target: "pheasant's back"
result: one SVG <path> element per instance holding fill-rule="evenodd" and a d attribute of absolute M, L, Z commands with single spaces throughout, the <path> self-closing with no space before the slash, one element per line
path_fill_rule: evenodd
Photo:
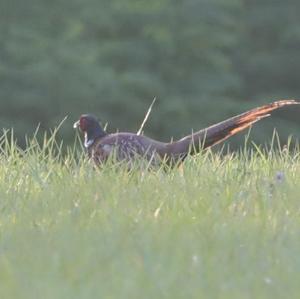
<path fill-rule="evenodd" d="M 94 143 L 88 150 L 90 157 L 94 159 L 97 163 L 106 161 L 108 158 L 112 157 L 118 161 L 126 160 L 127 161 L 131 161 L 137 158 L 143 158 L 149 161 L 154 160 L 157 158 L 163 158 L 164 153 L 165 143 L 159 142 L 145 136 L 139 135 L 132 133 L 117 133 L 113 134 L 110 134 L 100 139 L 95 141 Z"/>

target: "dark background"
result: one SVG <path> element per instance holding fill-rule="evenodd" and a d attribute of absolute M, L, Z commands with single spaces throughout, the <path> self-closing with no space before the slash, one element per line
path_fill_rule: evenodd
<path fill-rule="evenodd" d="M 282 98 L 300 97 L 299 75 L 300 71 L 300 0 L 186 0 L 182 1 L 170 0 L 34 0 L 0 0 L 0 124 L 2 128 L 13 128 L 21 144 L 25 134 L 31 135 L 40 122 L 42 130 L 54 127 L 68 114 L 68 120 L 63 124 L 60 134 L 69 144 L 74 138 L 72 124 L 81 113 L 91 112 L 99 117 L 103 123 L 109 122 L 109 131 L 120 130 L 136 131 L 154 97 L 157 101 L 145 129 L 145 134 L 164 140 L 169 140 L 171 136 L 178 137 L 216 122 L 253 107 Z M 251 135 L 251 139 L 264 143 L 271 139 L 273 128 L 277 128 L 284 141 L 289 134 L 297 135 L 299 131 L 299 107 L 289 107 L 279 112 L 274 113 L 274 117 L 257 124 Z M 241 141 L 242 137 L 232 140 L 235 145 Z"/>

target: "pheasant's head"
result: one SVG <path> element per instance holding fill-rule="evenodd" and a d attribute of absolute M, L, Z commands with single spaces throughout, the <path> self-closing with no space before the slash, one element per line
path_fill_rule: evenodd
<path fill-rule="evenodd" d="M 93 144 L 96 138 L 100 138 L 105 136 L 106 135 L 107 135 L 99 123 L 96 117 L 92 115 L 88 114 L 83 114 L 85 115 L 81 115 L 78 121 L 74 123 L 73 127 L 78 129 L 78 126 L 83 133 L 84 133 L 85 137 L 85 146 L 88 147 L 92 144 Z"/>

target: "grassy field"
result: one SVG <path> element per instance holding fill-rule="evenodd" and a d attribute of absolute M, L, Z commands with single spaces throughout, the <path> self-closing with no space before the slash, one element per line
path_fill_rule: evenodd
<path fill-rule="evenodd" d="M 186 161 L 182 168 L 169 170 L 144 171 L 138 168 L 128 173 L 125 168 L 108 165 L 102 169 L 94 169 L 88 161 L 82 158 L 76 159 L 71 149 L 65 157 L 53 153 L 58 149 L 52 138 L 39 147 L 35 142 L 30 143 L 25 151 L 19 150 L 7 138 L 3 138 L 0 165 L 0 298 L 52 298 L 240 298 L 300 298 L 300 159 L 298 153 L 289 153 L 285 150 L 264 152 L 257 149 L 224 156 L 207 152 Z"/>

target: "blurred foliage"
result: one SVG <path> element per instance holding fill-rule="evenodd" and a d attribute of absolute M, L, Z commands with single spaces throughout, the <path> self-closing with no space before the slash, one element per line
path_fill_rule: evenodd
<path fill-rule="evenodd" d="M 31 134 L 40 122 L 42 129 L 46 129 L 59 123 L 66 115 L 70 116 L 60 132 L 68 143 L 74 139 L 71 123 L 82 113 L 91 112 L 100 117 L 103 123 L 109 122 L 108 130 L 137 130 L 149 105 L 155 96 L 158 100 L 144 131 L 149 135 L 166 140 L 173 136 L 177 138 L 191 132 L 192 128 L 199 129 L 258 105 L 283 97 L 297 97 L 300 93 L 300 86 L 298 82 L 300 66 L 300 20 L 297 14 L 300 8 L 300 2 L 295 0 L 278 1 L 258 0 L 154 0 L 150 1 L 140 0 L 51 0 L 22 0 L 0 1 L 0 126 L 6 128 L 13 127 L 20 141 L 25 134 Z M 263 129 L 252 131 L 258 141 L 263 141 L 270 135 L 274 126 L 278 127 L 280 135 L 296 134 L 299 123 L 296 108 L 276 113 L 272 120 L 266 121 Z"/>

